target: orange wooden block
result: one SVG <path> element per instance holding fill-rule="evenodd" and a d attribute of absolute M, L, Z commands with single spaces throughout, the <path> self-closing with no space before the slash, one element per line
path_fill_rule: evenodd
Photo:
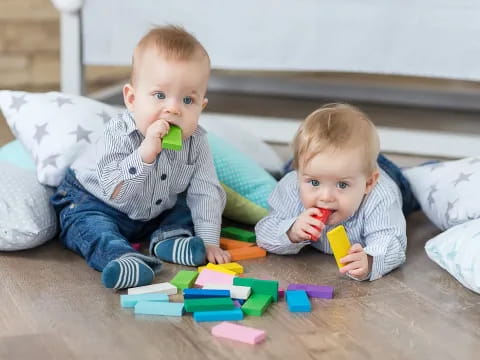
<path fill-rule="evenodd" d="M 264 257 L 266 256 L 266 250 L 263 249 L 257 246 L 251 246 L 249 247 L 238 248 L 234 249 L 228 250 L 231 256 L 231 261 L 235 261 L 255 258 Z"/>
<path fill-rule="evenodd" d="M 220 247 L 224 250 L 228 250 L 242 248 L 254 246 L 254 243 L 250 243 L 242 241 L 235 240 L 223 237 L 221 237 L 220 240 Z"/>

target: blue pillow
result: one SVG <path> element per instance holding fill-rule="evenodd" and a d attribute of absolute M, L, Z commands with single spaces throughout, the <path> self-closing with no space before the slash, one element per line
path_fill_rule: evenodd
<path fill-rule="evenodd" d="M 24 147 L 17 139 L 7 144 L 0 148 L 0 160 L 2 160 L 18 166 L 25 169 L 30 170 L 35 170 L 35 165 L 33 161 L 31 156 Z"/>
<path fill-rule="evenodd" d="M 277 183 L 275 179 L 252 159 L 247 156 L 221 138 L 209 132 L 208 137 L 209 144 L 212 152 L 217 175 L 222 186 L 226 192 L 227 198 L 226 206 L 224 212 L 224 216 L 235 221 L 247 224 L 254 224 L 268 214 L 268 205 L 267 200 Z"/>

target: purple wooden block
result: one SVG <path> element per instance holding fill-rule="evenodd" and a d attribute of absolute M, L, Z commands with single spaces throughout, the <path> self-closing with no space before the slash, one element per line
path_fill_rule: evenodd
<path fill-rule="evenodd" d="M 329 299 L 333 298 L 333 292 L 334 288 L 330 286 L 320 286 L 308 284 L 290 284 L 287 289 L 288 290 L 305 290 L 310 297 L 318 298 L 322 298 Z"/>

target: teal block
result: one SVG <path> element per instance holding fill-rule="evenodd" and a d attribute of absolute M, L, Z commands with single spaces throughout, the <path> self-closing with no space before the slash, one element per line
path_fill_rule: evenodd
<path fill-rule="evenodd" d="M 291 312 L 311 312 L 311 304 L 309 299 L 305 290 L 286 290 L 286 299 L 288 307 Z"/>
<path fill-rule="evenodd" d="M 136 302 L 147 301 L 161 301 L 166 302 L 170 301 L 168 295 L 164 294 L 157 294 L 151 293 L 153 294 L 149 294 L 127 295 L 120 295 L 120 301 L 121 307 L 126 308 L 132 308 L 138 303 Z"/>
<path fill-rule="evenodd" d="M 152 315 L 175 316 L 182 316 L 184 309 L 184 303 L 163 302 L 141 301 L 143 302 L 138 302 L 135 306 L 134 310 L 135 314 L 144 315 Z"/>
<path fill-rule="evenodd" d="M 241 309 L 237 308 L 236 309 L 230 310 L 212 311 L 208 311 L 194 312 L 193 315 L 194 320 L 198 322 L 220 321 L 243 320 L 243 313 Z"/>

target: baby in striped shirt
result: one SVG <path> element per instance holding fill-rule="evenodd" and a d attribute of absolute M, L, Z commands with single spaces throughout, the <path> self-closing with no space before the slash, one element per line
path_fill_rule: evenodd
<path fill-rule="evenodd" d="M 257 243 L 268 251 L 278 254 L 295 254 L 308 244 L 326 253 L 332 254 L 326 235 L 327 231 L 341 224 L 345 227 L 352 245 L 347 256 L 340 260 L 344 265 L 339 272 L 357 280 L 375 280 L 404 263 L 407 243 L 405 214 L 418 207 L 407 181 L 398 167 L 379 154 L 379 138 L 374 125 L 365 114 L 355 107 L 344 104 L 328 104 L 311 113 L 301 125 L 294 139 L 294 170 L 281 179 L 269 198 L 270 214 L 256 225 Z M 319 218 L 321 214 L 319 208 L 327 209 L 332 212 L 324 224 Z"/>
<path fill-rule="evenodd" d="M 206 262 L 221 263 L 230 261 L 230 255 L 219 247 L 220 228 L 226 195 L 217 178 L 205 131 L 198 124 L 200 114 L 207 104 L 206 92 L 210 71 L 210 59 L 204 47 L 190 34 L 180 27 L 166 26 L 153 29 L 141 39 L 134 50 L 131 79 L 122 89 L 127 110 L 109 121 L 100 140 L 74 162 L 52 198 L 52 203 L 59 216 L 61 230 L 60 237 L 65 246 L 83 256 L 91 267 L 102 272 L 102 282 L 108 288 L 119 289 L 150 284 L 161 267 L 162 260 L 195 267 Z M 179 151 L 163 148 L 163 139 L 173 124 L 182 131 L 182 147 Z M 135 250 L 130 242 L 148 241 L 150 254 L 146 255 Z"/>

